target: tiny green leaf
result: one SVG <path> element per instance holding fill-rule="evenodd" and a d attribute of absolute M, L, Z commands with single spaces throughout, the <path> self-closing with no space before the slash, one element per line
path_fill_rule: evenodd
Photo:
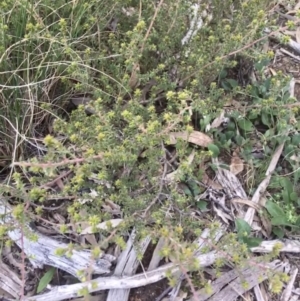
<path fill-rule="evenodd" d="M 288 179 L 290 178 L 285 177 L 281 177 L 280 179 L 280 183 L 283 188 L 290 194 L 293 192 L 293 187 L 292 182 Z"/>
<path fill-rule="evenodd" d="M 191 191 L 188 187 L 185 187 L 183 190 L 185 194 L 185 195 L 190 196 L 192 196 L 193 195 Z"/>
<path fill-rule="evenodd" d="M 221 84 L 222 88 L 226 91 L 230 91 L 231 90 L 231 86 L 230 85 L 227 81 L 223 80 L 222 79 Z"/>
<path fill-rule="evenodd" d="M 219 75 L 220 79 L 222 79 L 226 78 L 227 74 L 227 71 L 224 69 L 222 69 Z"/>
<path fill-rule="evenodd" d="M 298 217 L 295 223 L 296 226 L 300 226 L 300 217 Z"/>
<path fill-rule="evenodd" d="M 275 203 L 269 200 L 268 200 L 265 205 L 265 207 L 269 213 L 272 217 L 284 217 L 285 215 L 283 210 Z"/>
<path fill-rule="evenodd" d="M 300 143 L 300 134 L 296 134 L 292 136 L 292 141 L 293 145 L 294 145 L 298 146 Z"/>
<path fill-rule="evenodd" d="M 287 217 L 285 216 L 278 216 L 271 218 L 271 224 L 274 226 L 289 226 L 293 227 L 294 225 L 289 222 Z"/>
<path fill-rule="evenodd" d="M 55 268 L 53 267 L 51 267 L 43 276 L 40 280 L 38 285 L 37 292 L 38 293 L 42 292 L 47 286 L 51 281 L 53 279 L 54 271 L 55 273 Z"/>
<path fill-rule="evenodd" d="M 249 235 L 251 231 L 251 226 L 244 220 L 239 218 L 238 217 L 235 221 L 236 228 L 238 233 L 238 236 L 244 236 L 245 234 Z"/>
<path fill-rule="evenodd" d="M 294 191 L 291 193 L 290 194 L 290 200 L 294 202 L 295 201 L 297 201 L 298 197 L 297 193 Z"/>
<path fill-rule="evenodd" d="M 261 238 L 253 237 L 245 237 L 243 240 L 244 243 L 247 244 L 248 248 L 256 247 L 260 245 L 260 244 L 263 240 Z"/>
<path fill-rule="evenodd" d="M 253 125 L 249 120 L 242 118 L 244 119 L 239 119 L 237 123 L 238 123 L 238 125 L 242 130 L 247 131 L 252 131 L 253 129 Z"/>
<path fill-rule="evenodd" d="M 227 79 L 226 81 L 230 84 L 231 88 L 234 88 L 238 86 L 238 82 L 236 80 L 232 79 Z"/>
<path fill-rule="evenodd" d="M 199 210 L 203 211 L 207 210 L 207 207 L 208 203 L 206 201 L 202 200 L 201 200 L 197 202 L 197 208 L 199 208 Z"/>
<path fill-rule="evenodd" d="M 287 190 L 283 190 L 282 193 L 282 197 L 285 204 L 289 203 L 290 199 L 289 194 Z"/>
<path fill-rule="evenodd" d="M 284 232 L 281 228 L 277 227 L 274 227 L 272 230 L 273 233 L 280 239 L 282 239 L 284 236 Z"/>
<path fill-rule="evenodd" d="M 218 147 L 219 146 L 217 146 L 214 144 L 210 144 L 209 143 L 208 148 L 213 154 L 214 159 L 215 158 L 218 157 L 219 153 L 220 155 L 220 151 Z"/>
<path fill-rule="evenodd" d="M 265 58 L 256 63 L 255 64 L 254 66 L 256 70 L 261 72 L 262 71 L 264 67 L 268 65 L 270 61 L 270 60 Z"/>
<path fill-rule="evenodd" d="M 261 119 L 262 119 L 262 123 L 267 126 L 270 127 L 271 127 L 271 123 L 270 116 L 268 113 L 264 112 L 262 112 Z"/>

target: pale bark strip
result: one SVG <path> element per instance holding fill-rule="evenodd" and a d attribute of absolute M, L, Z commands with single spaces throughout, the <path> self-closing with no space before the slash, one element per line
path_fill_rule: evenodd
<path fill-rule="evenodd" d="M 94 279 L 94 280 L 76 284 L 53 287 L 50 292 L 41 295 L 37 295 L 30 297 L 24 299 L 23 301 L 55 301 L 66 300 L 64 299 L 79 297 L 78 293 L 81 289 L 86 288 L 88 289 L 90 293 L 95 292 L 102 290 L 113 289 L 127 289 L 139 287 L 151 284 L 159 281 L 165 278 L 170 271 L 172 274 L 180 272 L 180 266 L 169 263 L 154 270 L 144 273 L 139 274 L 132 276 L 114 277 L 101 277 Z M 223 255 L 215 252 L 209 252 L 211 253 L 204 254 L 197 257 L 198 258 L 200 267 L 204 267 L 209 266 L 214 263 L 217 258 L 221 258 Z"/>
<path fill-rule="evenodd" d="M 93 274 L 103 274 L 110 273 L 111 262 L 115 260 L 114 256 L 106 254 L 101 255 L 99 259 L 94 260 L 89 250 L 73 250 L 71 257 L 56 255 L 56 249 L 63 249 L 68 250 L 69 248 L 68 244 L 57 241 L 40 233 L 33 230 L 28 224 L 20 225 L 18 223 L 11 214 L 12 209 L 4 200 L 0 200 L 0 214 L 4 215 L 0 219 L 0 224 L 11 224 L 15 229 L 8 231 L 8 235 L 24 252 L 30 261 L 34 268 L 41 268 L 45 265 L 52 266 L 63 270 L 77 278 L 78 278 L 78 273 L 89 268 Z M 38 239 L 29 239 L 28 236 L 36 237 Z"/>
<path fill-rule="evenodd" d="M 300 44 L 295 41 L 291 39 L 289 39 L 286 44 L 287 46 L 299 55 L 300 55 Z M 286 36 L 278 32 L 270 37 L 270 38 L 275 40 L 280 43 L 283 39 Z M 266 27 L 265 31 L 268 35 L 271 31 L 271 30 L 267 28 Z"/>
<path fill-rule="evenodd" d="M 161 249 L 164 247 L 165 243 L 166 240 L 162 237 L 161 237 L 158 242 L 152 255 L 152 257 L 148 267 L 148 271 L 153 270 L 158 267 L 160 260 L 162 259 L 159 253 L 160 253 Z"/>
<path fill-rule="evenodd" d="M 256 299 L 256 301 L 266 301 L 266 294 L 262 283 L 258 284 L 260 285 L 256 285 L 253 289 Z M 263 287 L 263 291 L 262 289 Z"/>
<path fill-rule="evenodd" d="M 294 286 L 295 281 L 298 274 L 298 268 L 294 267 L 293 268 L 290 274 L 291 274 L 290 280 L 289 281 L 287 285 L 282 294 L 280 301 L 288 301 L 290 298 L 292 294 L 292 290 Z"/>
<path fill-rule="evenodd" d="M 201 27 L 202 27 L 203 23 L 202 17 L 199 12 L 200 6 L 199 4 L 194 4 L 192 5 L 191 6 L 191 13 L 189 17 L 190 17 L 190 27 L 187 32 L 185 36 L 182 38 L 181 42 L 182 46 L 189 43 L 191 40 L 197 33 Z"/>
<path fill-rule="evenodd" d="M 272 252 L 274 247 L 277 245 L 281 246 L 280 247 L 280 252 L 285 252 L 300 253 L 300 241 L 296 240 L 283 239 L 285 240 L 281 240 L 263 241 L 259 246 L 251 248 L 251 251 L 255 253 L 268 253 Z"/>
<path fill-rule="evenodd" d="M 22 290 L 22 282 L 19 278 L 11 269 L 11 268 L 1 261 L 0 262 L 0 285 L 1 289 L 9 294 L 15 298 L 18 299 Z"/>
<path fill-rule="evenodd" d="M 140 262 L 137 258 L 137 251 L 141 252 L 143 255 L 146 250 L 151 240 L 150 236 L 148 236 L 140 243 L 135 246 L 134 245 L 135 233 L 135 229 L 128 239 L 126 248 L 121 254 L 118 260 L 118 262 L 113 276 L 130 276 L 135 274 Z M 106 301 L 114 301 L 118 300 L 127 301 L 130 293 L 130 289 L 110 289 Z"/>
<path fill-rule="evenodd" d="M 206 294 L 205 289 L 201 289 L 198 293 L 198 296 L 200 296 L 197 301 L 204 301 L 208 300 L 210 301 L 231 300 L 235 300 L 247 291 L 270 277 L 270 272 L 269 274 L 270 269 L 277 272 L 282 272 L 289 263 L 285 263 L 278 261 L 280 260 L 276 260 L 271 263 L 265 264 L 263 266 L 259 265 L 255 266 L 249 266 L 241 270 L 236 269 L 226 273 L 216 280 L 211 284 L 212 289 L 212 293 L 208 295 Z M 247 283 L 247 287 L 244 286 L 243 283 Z M 193 301 L 192 299 L 187 301 Z"/>

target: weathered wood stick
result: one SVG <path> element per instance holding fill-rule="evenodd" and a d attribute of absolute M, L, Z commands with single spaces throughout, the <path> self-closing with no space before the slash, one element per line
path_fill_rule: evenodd
<path fill-rule="evenodd" d="M 69 245 L 46 236 L 34 230 L 27 224 L 21 226 L 13 217 L 11 213 L 11 208 L 7 202 L 3 200 L 0 200 L 0 215 L 1 213 L 0 222 L 2 224 L 10 224 L 14 225 L 14 229 L 9 231 L 8 232 L 9 237 L 20 247 L 27 256 L 31 263 L 36 268 L 41 268 L 45 265 L 52 266 L 63 270 L 77 278 L 81 272 L 87 269 L 94 274 L 103 274 L 110 273 L 111 264 L 115 259 L 115 257 L 111 255 L 103 254 L 97 259 L 93 259 L 91 252 L 88 250 L 73 250 L 70 257 L 65 256 L 60 256 L 56 254 L 56 249 L 70 249 Z M 30 236 L 34 236 L 38 239 L 29 239 Z"/>

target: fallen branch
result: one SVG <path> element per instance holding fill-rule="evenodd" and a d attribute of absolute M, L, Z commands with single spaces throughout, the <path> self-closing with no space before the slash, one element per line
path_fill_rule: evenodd
<path fill-rule="evenodd" d="M 285 252 L 300 253 L 300 241 L 296 240 L 294 240 L 284 239 L 283 241 L 279 240 L 265 241 L 261 242 L 259 246 L 251 248 L 251 251 L 255 253 L 268 253 L 272 252 L 274 247 L 278 245 L 280 246 L 280 252 Z"/>
<path fill-rule="evenodd" d="M 2 216 L 0 219 L 0 223 L 13 225 L 13 230 L 8 231 L 9 236 L 23 251 L 27 256 L 34 268 L 41 268 L 45 265 L 52 266 L 63 270 L 77 278 L 78 278 L 79 273 L 89 268 L 93 274 L 105 274 L 110 272 L 111 263 L 115 260 L 115 256 L 103 254 L 100 258 L 94 259 L 89 250 L 72 250 L 70 257 L 57 255 L 55 250 L 60 249 L 70 250 L 70 248 L 68 244 L 55 240 L 40 233 L 34 230 L 27 224 L 20 226 L 16 220 L 13 217 L 11 213 L 12 209 L 4 200 L 0 200 L 0 213 Z M 35 239 L 29 239 L 29 237 L 35 237 Z"/>
<path fill-rule="evenodd" d="M 203 249 L 208 247 L 211 248 L 211 243 L 215 243 L 219 241 L 224 234 L 226 230 L 226 227 L 223 227 L 214 233 L 214 237 L 210 237 L 211 233 L 210 229 L 205 229 L 202 233 L 200 237 L 196 239 L 194 243 L 198 245 L 198 248 L 196 252 L 195 251 L 195 256 L 200 255 L 203 250 Z M 180 273 L 177 283 L 173 288 L 170 293 L 170 297 L 169 300 L 171 301 L 175 301 L 180 290 L 181 284 L 182 286 L 182 282 L 185 278 L 185 274 L 184 273 Z"/>
<path fill-rule="evenodd" d="M 51 291 L 47 293 L 26 298 L 22 301 L 59 301 L 80 296 L 80 292 L 83 288 L 88 289 L 89 293 L 110 289 L 129 289 L 148 285 L 159 281 L 163 279 L 168 275 L 180 272 L 180 266 L 172 263 L 169 263 L 154 270 L 132 276 L 128 276 L 118 277 L 114 276 L 110 277 L 101 277 L 85 282 L 76 284 L 53 287 Z M 223 255 L 216 252 L 209 252 L 211 253 L 203 254 L 197 257 L 200 267 L 205 267 L 214 263 L 217 258 L 221 258 Z"/>
<path fill-rule="evenodd" d="M 127 242 L 126 249 L 123 251 L 118 259 L 117 265 L 115 269 L 114 275 L 116 276 L 131 275 L 135 274 L 140 262 L 137 258 L 137 253 L 138 249 L 143 255 L 146 250 L 151 240 L 151 236 L 148 236 L 144 239 L 142 241 L 138 246 L 134 246 L 135 229 L 131 234 Z M 111 289 L 108 294 L 106 301 L 113 301 L 118 300 L 127 301 L 129 297 L 130 289 Z"/>
<path fill-rule="evenodd" d="M 280 31 L 285 31 L 283 30 L 287 28 L 285 27 L 286 28 L 281 28 L 279 32 L 278 30 L 274 32 L 273 32 L 272 36 L 270 33 L 271 33 L 270 29 L 265 29 L 265 33 L 267 33 L 269 37 L 275 40 L 275 41 L 280 43 L 283 39 L 285 36 L 285 35 L 280 33 Z M 293 51 L 299 55 L 300 53 L 300 44 L 295 41 L 291 39 L 290 39 L 286 42 L 285 42 L 289 48 L 293 50 Z"/>
<path fill-rule="evenodd" d="M 252 266 L 244 268 L 241 270 L 235 269 L 225 273 L 211 284 L 211 288 L 212 292 L 209 294 L 206 293 L 205 289 L 201 289 L 198 293 L 199 297 L 197 301 L 204 301 L 235 300 L 247 291 L 270 277 L 269 268 L 276 272 L 283 271 L 288 264 L 278 261 L 280 260 L 275 260 L 274 262 L 266 264 L 264 269 L 260 267 L 256 266 Z M 246 282 L 247 286 L 244 286 Z M 192 301 L 191 299 L 187 301 Z"/>
<path fill-rule="evenodd" d="M 22 290 L 22 282 L 19 278 L 11 269 L 11 268 L 1 261 L 0 262 L 0 285 L 1 289 L 17 299 L 19 299 L 20 295 L 19 295 Z"/>
<path fill-rule="evenodd" d="M 290 300 L 290 298 L 292 294 L 292 290 L 294 286 L 295 281 L 298 274 L 298 269 L 297 267 L 293 267 L 291 272 L 291 276 L 287 285 L 283 292 L 281 297 L 281 301 L 286 301 Z"/>

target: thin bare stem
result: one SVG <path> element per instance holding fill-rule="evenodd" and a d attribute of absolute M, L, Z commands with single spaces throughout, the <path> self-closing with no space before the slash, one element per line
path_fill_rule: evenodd
<path fill-rule="evenodd" d="M 85 162 L 92 159 L 93 160 L 100 159 L 104 158 L 102 154 L 88 158 L 79 158 L 68 160 L 69 159 L 62 160 L 64 161 L 54 163 L 50 162 L 46 163 L 28 162 L 15 162 L 11 165 L 13 166 L 30 167 L 38 167 L 42 168 L 57 167 L 62 166 L 70 164 L 80 163 Z"/>

